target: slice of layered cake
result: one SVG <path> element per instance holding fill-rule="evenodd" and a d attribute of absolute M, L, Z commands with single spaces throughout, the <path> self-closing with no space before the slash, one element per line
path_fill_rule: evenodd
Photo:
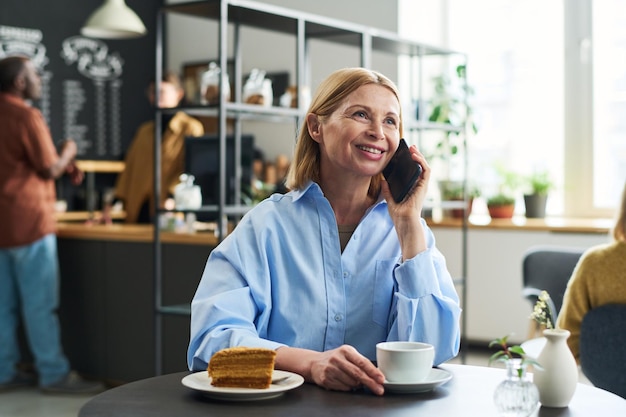
<path fill-rule="evenodd" d="M 255 388 L 260 389 L 270 388 L 276 353 L 273 349 L 240 347 L 233 347 L 221 350 L 215 353 L 210 360 L 207 370 L 213 386 L 220 387 Z"/>

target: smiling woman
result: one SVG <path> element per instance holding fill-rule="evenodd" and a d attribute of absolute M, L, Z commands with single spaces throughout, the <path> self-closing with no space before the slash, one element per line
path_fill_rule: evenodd
<path fill-rule="evenodd" d="M 351 197 L 366 196 L 373 176 L 380 180 L 380 173 L 391 157 L 398 145 L 400 137 L 399 130 L 399 103 L 396 95 L 385 87 L 373 84 L 364 85 L 353 92 L 335 109 L 329 115 L 310 112 L 307 116 L 308 137 L 304 140 L 312 140 L 316 142 L 320 150 L 319 180 L 325 190 L 337 194 L 354 193 Z M 365 210 L 365 206 L 355 214 L 360 218 Z M 378 190 L 372 190 L 371 199 L 378 195 Z M 375 105 L 370 104 L 371 97 L 376 97 Z M 368 207 L 372 201 L 366 201 Z M 298 154 L 293 162 L 297 162 Z"/>
<path fill-rule="evenodd" d="M 381 174 L 398 146 L 402 132 L 400 102 L 396 86 L 381 73 L 361 68 L 346 68 L 331 73 L 321 84 L 313 98 L 301 129 L 287 181 L 290 192 L 271 196 L 249 211 L 230 235 L 211 252 L 192 304 L 191 340 L 188 352 L 188 363 L 191 370 L 203 370 L 214 352 L 233 346 L 265 347 L 276 350 L 275 369 L 297 373 L 309 381 L 329 389 L 346 391 L 365 386 L 378 396 L 384 393 L 384 376 L 374 364 L 377 343 L 383 341 L 418 341 L 435 345 L 435 364 L 439 364 L 457 355 L 460 343 L 459 300 L 443 256 L 436 247 L 432 232 L 420 216 L 430 175 L 430 166 L 414 145 L 409 148 L 409 157 L 425 169 L 402 202 L 395 202 Z M 308 312 L 305 316 L 294 314 L 295 310 Z"/>
<path fill-rule="evenodd" d="M 395 125 L 395 131 L 396 143 L 381 149 L 381 151 L 388 151 L 397 147 L 397 142 L 402 135 L 402 125 L 399 102 L 399 95 L 394 84 L 385 77 L 380 79 L 373 73 L 366 70 L 358 71 L 354 70 L 339 70 L 324 81 L 318 88 L 318 93 L 313 99 L 307 116 L 306 127 L 302 129 L 295 152 L 293 167 L 300 161 L 302 168 L 290 171 L 288 179 L 290 188 L 298 188 L 303 186 L 310 180 L 319 180 L 320 174 L 320 167 L 318 157 L 319 142 L 312 137 L 326 120 L 334 114 L 336 118 L 365 122 L 374 116 L 367 113 L 365 107 L 370 105 L 366 92 L 371 94 L 375 88 L 386 88 L 388 93 L 383 96 L 387 101 L 380 111 L 385 124 Z M 381 175 L 377 175 L 372 178 L 370 195 L 378 197 Z M 354 102 L 346 101 L 348 96 L 363 85 L 368 89 L 358 93 L 361 101 Z M 389 121 L 388 111 L 393 113 L 393 118 Z M 380 173 L 384 166 L 379 166 Z M 371 143 L 361 144 L 371 146 Z"/>

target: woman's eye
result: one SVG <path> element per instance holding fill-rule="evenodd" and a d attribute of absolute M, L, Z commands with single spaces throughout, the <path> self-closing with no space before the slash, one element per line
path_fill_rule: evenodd
<path fill-rule="evenodd" d="M 397 123 L 395 119 L 393 118 L 387 118 L 386 121 L 386 123 L 392 125 L 396 125 Z"/>
<path fill-rule="evenodd" d="M 358 111 L 354 113 L 355 116 L 361 118 L 366 118 L 367 116 L 367 114 L 363 111 Z"/>

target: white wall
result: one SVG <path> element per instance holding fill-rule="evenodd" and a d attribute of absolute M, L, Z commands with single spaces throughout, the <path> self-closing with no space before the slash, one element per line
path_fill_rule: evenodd
<path fill-rule="evenodd" d="M 398 10 L 403 11 L 398 16 L 398 32 L 403 36 L 415 39 L 420 42 L 427 44 L 445 47 L 447 44 L 447 28 L 444 26 L 447 21 L 446 10 L 447 4 L 447 0 L 440 0 L 436 1 L 428 0 L 398 0 Z"/>
<path fill-rule="evenodd" d="M 463 337 L 473 342 L 483 343 L 486 348 L 490 340 L 510 334 L 511 342 L 520 343 L 526 340 L 529 328 L 529 316 L 532 310 L 532 305 L 522 297 L 522 262 L 524 253 L 533 245 L 555 245 L 578 248 L 585 248 L 609 242 L 608 234 L 598 233 L 562 233 L 543 231 L 529 231 L 485 229 L 472 229 L 468 231 L 467 286 L 467 304 L 463 306 L 468 325 Z M 462 269 L 461 246 L 461 230 L 456 228 L 434 227 L 433 231 L 439 248 L 446 258 L 449 270 L 454 277 L 460 277 Z M 462 288 L 458 286 L 459 296 Z"/>
<path fill-rule="evenodd" d="M 331 18 L 396 32 L 398 23 L 397 0 L 390 0 L 370 2 L 365 6 L 362 1 L 354 0 L 263 0 L 258 2 Z M 218 26 L 216 21 L 174 14 L 169 14 L 167 24 L 169 30 L 166 46 L 166 60 L 168 69 L 181 71 L 183 63 L 203 61 L 217 58 Z M 241 32 L 243 62 L 242 67 L 244 74 L 256 67 L 269 71 L 289 71 L 291 78 L 289 83 L 294 83 L 296 42 L 294 37 L 251 28 L 243 28 Z M 358 49 L 334 45 L 319 41 L 311 42 L 311 74 L 312 90 L 332 71 L 342 67 L 359 65 L 360 55 Z M 280 153 L 291 156 L 297 130 L 294 123 L 282 124 L 246 121 L 244 125 L 244 131 L 254 133 L 257 146 L 263 150 L 268 159 L 273 159 Z M 397 60 L 390 55 L 375 54 L 372 59 L 374 68 L 397 80 Z M 169 1 L 168 4 L 173 4 L 181 1 Z M 232 54 L 232 42 L 229 47 Z"/>

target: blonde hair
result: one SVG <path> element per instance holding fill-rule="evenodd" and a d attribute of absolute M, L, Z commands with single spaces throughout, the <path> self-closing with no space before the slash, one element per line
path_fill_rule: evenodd
<path fill-rule="evenodd" d="M 391 91 L 400 104 L 399 94 L 397 87 L 390 79 L 378 72 L 362 68 L 344 68 L 331 73 L 319 86 L 306 114 L 312 113 L 318 116 L 321 120 L 331 115 L 352 92 L 365 85 L 374 84 L 382 86 Z M 305 118 L 303 124 L 300 128 L 293 159 L 288 172 L 286 180 L 287 187 L 291 189 L 302 189 L 310 181 L 319 181 L 320 155 L 320 148 L 318 143 L 310 136 L 306 119 Z M 371 197 L 378 197 L 382 177 L 382 173 L 372 177 L 368 193 Z M 402 120 L 402 114 L 400 113 L 399 133 L 401 137 L 403 133 Z"/>
<path fill-rule="evenodd" d="M 625 185 L 622 194 L 620 207 L 617 216 L 615 223 L 612 230 L 612 234 L 614 239 L 620 241 L 626 241 L 626 183 Z"/>

